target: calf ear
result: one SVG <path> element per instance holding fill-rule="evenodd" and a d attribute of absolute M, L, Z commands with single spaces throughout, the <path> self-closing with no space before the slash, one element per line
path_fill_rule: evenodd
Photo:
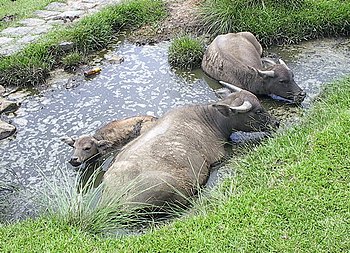
<path fill-rule="evenodd" d="M 98 152 L 102 154 L 106 152 L 106 151 L 112 147 L 113 143 L 111 141 L 105 140 L 99 140 L 101 141 L 96 141 L 97 148 Z"/>
<path fill-rule="evenodd" d="M 62 141 L 72 147 L 74 146 L 75 140 L 73 138 L 69 137 L 62 137 L 61 140 Z"/>

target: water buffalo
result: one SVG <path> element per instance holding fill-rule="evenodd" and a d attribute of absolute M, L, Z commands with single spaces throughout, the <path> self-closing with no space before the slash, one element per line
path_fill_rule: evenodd
<path fill-rule="evenodd" d="M 110 150 L 117 150 L 122 148 L 126 144 L 150 128 L 155 122 L 157 118 L 150 116 L 137 116 L 124 119 L 115 120 L 98 129 L 93 136 L 81 136 L 76 139 L 69 137 L 62 138 L 61 140 L 74 148 L 74 152 L 69 162 L 72 165 L 76 167 L 81 165 L 84 162 L 99 154 L 103 154 Z"/>
<path fill-rule="evenodd" d="M 306 94 L 294 81 L 292 72 L 282 60 L 277 63 L 270 61 L 270 65 L 267 69 L 263 70 L 261 57 L 262 53 L 262 47 L 253 34 L 249 32 L 240 32 L 238 33 L 231 33 L 217 36 L 208 47 L 203 57 L 202 64 L 202 69 L 212 78 L 230 83 L 242 88 L 248 90 L 256 95 L 275 95 L 290 100 L 295 103 L 301 103 L 304 99 Z"/>
<path fill-rule="evenodd" d="M 104 175 L 105 192 L 103 196 L 114 196 L 119 192 L 125 192 L 124 201 L 131 206 L 150 206 L 161 209 L 170 204 L 185 205 L 189 197 L 195 193 L 199 186 L 204 185 L 209 175 L 211 165 L 223 158 L 225 154 L 224 145 L 233 131 L 269 131 L 271 126 L 276 126 L 277 122 L 264 109 L 255 95 L 247 91 L 240 89 L 240 91 L 232 93 L 225 98 L 215 103 L 203 105 L 193 105 L 174 108 L 161 117 L 150 130 L 125 146 L 122 151 L 118 154 L 112 164 Z"/>

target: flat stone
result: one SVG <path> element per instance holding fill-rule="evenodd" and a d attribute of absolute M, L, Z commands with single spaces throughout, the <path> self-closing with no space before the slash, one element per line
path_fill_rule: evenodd
<path fill-rule="evenodd" d="M 0 48 L 0 55 L 7 56 L 11 55 L 19 51 L 25 47 L 25 45 L 24 44 L 20 44 L 14 43 L 16 44 L 10 44 L 7 46 Z"/>
<path fill-rule="evenodd" d="M 34 14 L 40 18 L 42 18 L 46 20 L 51 19 L 53 17 L 55 17 L 61 14 L 62 13 L 57 11 L 41 10 L 37 10 L 39 11 L 35 11 Z"/>
<path fill-rule="evenodd" d="M 35 41 L 39 38 L 39 35 L 30 35 L 26 36 L 22 38 L 17 40 L 17 43 L 24 44 L 28 44 Z"/>
<path fill-rule="evenodd" d="M 27 97 L 31 95 L 32 95 L 31 91 L 24 89 L 20 89 L 22 90 L 18 90 L 8 95 L 7 98 L 13 100 L 17 101 L 18 102 L 16 103 L 21 102 Z"/>
<path fill-rule="evenodd" d="M 4 45 L 9 43 L 14 40 L 13 39 L 13 38 L 4 37 L 0 37 L 0 45 Z"/>
<path fill-rule="evenodd" d="M 31 35 L 37 35 L 41 34 L 46 33 L 53 27 L 50 25 L 43 25 L 35 28 L 31 31 Z"/>
<path fill-rule="evenodd" d="M 28 27 L 22 26 L 24 27 L 11 27 L 7 28 L 0 32 L 1 35 L 13 37 L 21 37 L 29 34 L 33 29 L 33 27 Z"/>
<path fill-rule="evenodd" d="M 46 10 L 53 11 L 65 11 L 69 9 L 69 6 L 67 4 L 63 3 L 55 2 L 53 2 L 51 3 L 45 7 Z"/>
<path fill-rule="evenodd" d="M 8 112 L 12 112 L 16 111 L 19 107 L 19 104 L 17 102 L 8 100 L 3 98 L 0 98 L 0 113 Z"/>
<path fill-rule="evenodd" d="M 78 3 L 73 3 L 72 5 L 72 9 L 79 10 L 89 10 L 94 8 L 99 5 L 97 4 L 99 3 L 86 3 L 76 2 Z"/>
<path fill-rule="evenodd" d="M 76 11 L 66 11 L 58 15 L 56 19 L 70 19 L 71 21 L 77 18 L 78 18 L 84 14 L 84 11 L 78 10 Z"/>
<path fill-rule="evenodd" d="M 16 132 L 16 127 L 12 125 L 0 120 L 0 140 L 4 139 L 11 136 L 12 135 Z"/>
<path fill-rule="evenodd" d="M 27 18 L 29 19 L 25 19 L 18 22 L 24 26 L 29 26 L 31 27 L 40 26 L 46 23 L 46 21 L 42 19 L 34 18 Z"/>
<path fill-rule="evenodd" d="M 62 20 L 49 20 L 48 19 L 47 24 L 52 25 L 63 25 L 65 22 Z"/>

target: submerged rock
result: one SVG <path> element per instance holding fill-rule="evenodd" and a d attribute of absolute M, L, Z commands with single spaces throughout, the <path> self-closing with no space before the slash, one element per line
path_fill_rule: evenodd
<path fill-rule="evenodd" d="M 8 100 L 6 99 L 0 98 L 0 113 L 7 112 L 12 112 L 16 111 L 19 107 L 19 104 L 17 102 Z"/>
<path fill-rule="evenodd" d="M 0 140 L 4 139 L 11 136 L 12 135 L 16 132 L 16 127 L 12 125 L 0 120 Z"/>

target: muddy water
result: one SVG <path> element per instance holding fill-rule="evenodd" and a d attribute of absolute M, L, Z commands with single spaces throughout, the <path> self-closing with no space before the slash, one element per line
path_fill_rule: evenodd
<path fill-rule="evenodd" d="M 19 132 L 12 138 L 0 141 L 0 178 L 5 182 L 14 182 L 27 191 L 33 192 L 40 191 L 43 174 L 51 180 L 59 180 L 55 175 L 55 171 L 60 168 L 68 174 L 77 173 L 66 162 L 71 152 L 71 148 L 59 141 L 62 136 L 76 136 L 93 133 L 95 129 L 112 120 L 129 116 L 145 114 L 160 116 L 170 108 L 181 105 L 197 103 L 205 103 L 217 100 L 213 90 L 219 86 L 216 82 L 207 77 L 199 70 L 191 72 L 180 72 L 171 70 L 167 62 L 167 49 L 170 44 L 165 42 L 154 46 L 144 46 L 140 47 L 127 43 L 123 43 L 107 53 L 108 58 L 116 56 L 125 58 L 122 63 L 111 63 L 107 60 L 103 60 L 97 64 L 102 68 L 102 72 L 94 78 L 87 80 L 76 77 L 77 81 L 73 82 L 68 80 L 71 76 L 59 70 L 50 82 L 50 88 L 35 95 L 29 96 L 22 102 L 22 106 L 11 119 Z M 272 48 L 268 50 L 268 54 L 276 54 L 286 61 L 295 74 L 295 80 L 309 94 L 303 105 L 302 108 L 308 108 L 313 98 L 319 94 L 322 85 L 350 73 L 350 41 L 345 39 L 326 39 L 292 46 Z M 265 105 L 278 117 L 298 112 L 303 109 L 268 99 L 264 99 Z M 16 216 L 23 216 L 21 208 Z"/>

